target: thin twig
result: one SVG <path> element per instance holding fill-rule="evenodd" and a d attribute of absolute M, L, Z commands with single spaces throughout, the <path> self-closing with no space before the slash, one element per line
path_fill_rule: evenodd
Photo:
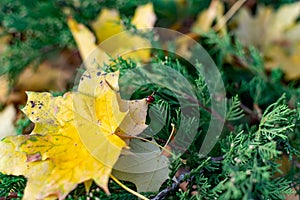
<path fill-rule="evenodd" d="M 240 107 L 246 114 L 250 115 L 250 117 L 257 121 L 260 121 L 260 119 L 258 115 L 249 108 L 243 104 L 241 102 Z"/>
<path fill-rule="evenodd" d="M 192 178 L 192 176 L 189 180 L 185 180 L 185 177 L 190 175 L 190 172 L 185 172 L 181 174 L 176 178 L 176 181 L 172 183 L 172 185 L 164 189 L 160 192 L 153 198 L 150 199 L 153 200 L 163 200 L 170 192 L 175 190 L 179 187 L 182 182 L 186 181 L 190 181 Z M 224 160 L 224 156 L 221 156 L 217 157 L 211 157 L 211 160 L 214 162 L 219 162 L 223 160 Z M 201 170 L 200 173 L 203 173 L 203 170 Z"/>
<path fill-rule="evenodd" d="M 224 156 L 220 156 L 218 157 L 211 157 L 211 160 L 215 162 L 218 162 L 224 160 Z"/>
<path fill-rule="evenodd" d="M 191 97 L 188 95 L 187 94 L 187 98 L 193 102 L 196 103 L 205 110 L 210 113 L 219 121 L 223 123 L 225 123 L 225 125 L 230 131 L 234 131 L 234 126 L 225 120 L 221 115 L 210 108 L 207 107 L 197 99 L 195 99 Z"/>
<path fill-rule="evenodd" d="M 262 117 L 262 111 L 258 104 L 254 103 L 253 106 L 254 109 L 257 113 L 258 118 L 261 119 Z"/>
<path fill-rule="evenodd" d="M 238 0 L 226 13 L 222 18 L 222 20 L 220 20 L 220 22 L 216 24 L 213 28 L 217 33 L 229 20 L 242 6 L 246 1 L 247 0 Z"/>
<path fill-rule="evenodd" d="M 166 188 L 160 192 L 153 198 L 150 200 L 161 200 L 165 198 L 168 194 L 169 193 L 172 191 L 176 190 L 183 181 L 184 183 L 185 175 L 190 174 L 188 173 L 184 173 L 186 174 L 181 174 L 177 179 L 176 177 L 176 182 L 173 182 L 172 185 Z"/>

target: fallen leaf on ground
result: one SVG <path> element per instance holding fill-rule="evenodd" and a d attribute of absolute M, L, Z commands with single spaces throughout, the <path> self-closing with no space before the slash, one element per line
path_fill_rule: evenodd
<path fill-rule="evenodd" d="M 59 68 L 49 61 L 44 61 L 36 70 L 32 67 L 27 67 L 22 73 L 18 79 L 17 83 L 15 87 L 22 91 L 27 90 L 36 91 L 53 90 L 57 90 L 61 91 L 66 89 L 67 81 L 73 76 L 65 70 L 63 70 Z"/>
<path fill-rule="evenodd" d="M 138 192 L 157 192 L 164 181 L 168 178 L 169 170 L 169 163 L 168 158 L 161 154 L 162 153 L 160 149 L 156 143 L 152 143 L 146 142 L 139 140 L 131 140 L 130 144 L 132 155 L 125 155 L 120 157 L 114 168 L 113 173 L 118 179 L 127 181 L 131 182 L 135 184 Z"/>
<path fill-rule="evenodd" d="M 289 52 L 285 51 L 281 48 L 278 46 L 274 46 L 268 53 L 268 57 L 272 58 L 271 59 L 266 61 L 265 67 L 270 70 L 272 69 L 279 68 L 283 69 L 286 75 L 285 78 L 288 80 L 294 80 L 299 78 L 300 76 L 300 56 L 299 58 L 300 52 L 300 43 L 295 47 L 294 47 L 293 51 Z"/>
<path fill-rule="evenodd" d="M 35 123 L 35 127 L 30 135 L 12 136 L 6 138 L 0 142 L 0 148 L 6 150 L 1 152 L 0 163 L 0 171 L 5 174 L 24 175 L 28 180 L 24 195 L 24 199 L 42 199 L 50 197 L 57 197 L 61 199 L 65 198 L 79 183 L 86 182 L 87 187 L 91 179 L 107 193 L 109 193 L 107 185 L 112 168 L 118 159 L 122 149 L 127 146 L 125 141 L 115 134 L 122 120 L 128 116 L 135 118 L 135 110 L 125 106 L 129 110 L 125 111 L 119 111 L 118 89 L 118 72 L 114 73 L 107 73 L 99 71 L 94 71 L 94 73 L 88 72 L 83 74 L 79 91 L 71 93 L 67 93 L 62 97 L 54 97 L 48 93 L 41 93 L 27 92 L 28 100 L 26 105 L 23 110 L 30 120 Z M 92 78 L 96 81 L 98 85 L 89 85 L 90 88 L 96 87 L 89 90 L 88 84 Z M 82 92 L 97 91 L 91 95 Z M 135 104 L 135 100 L 130 103 Z M 133 112 L 130 116 L 127 114 Z"/>
<path fill-rule="evenodd" d="M 94 30 L 98 40 L 101 42 L 116 34 L 117 34 L 123 31 L 123 27 L 121 23 L 119 13 L 117 10 L 111 9 L 112 10 L 104 8 L 103 8 L 100 13 L 96 20 L 92 23 L 93 30 Z"/>
<path fill-rule="evenodd" d="M 25 153 L 18 151 L 18 146 L 27 140 L 26 136 L 18 136 L 12 137 L 10 136 L 1 141 L 0 148 L 0 168 L 1 172 L 6 174 L 21 175 L 26 175 L 27 179 L 26 189 L 25 187 L 23 199 L 27 200 L 35 199 L 39 199 L 37 194 L 40 192 L 40 188 L 44 188 L 46 185 L 44 178 L 45 176 L 49 176 L 53 168 L 52 161 L 48 160 L 41 162 L 26 162 L 27 158 Z M 56 199 L 56 197 L 52 198 L 47 199 Z"/>
<path fill-rule="evenodd" d="M 82 142 L 74 121 L 74 115 L 81 115 L 74 112 L 73 105 L 73 94 L 67 94 L 63 97 L 53 97 L 48 93 L 28 93 L 28 102 L 25 108 L 23 109 L 31 121 L 35 122 L 36 127 L 31 134 L 25 142 L 19 144 L 20 151 L 25 152 L 27 157 L 27 163 L 29 157 L 37 154 L 41 156 L 28 162 L 35 162 L 50 161 L 54 166 L 48 176 L 42 176 L 45 183 L 44 187 L 39 187 L 34 195 L 41 199 L 53 195 L 55 195 L 61 199 L 65 198 L 69 192 L 75 188 L 80 183 L 92 179 L 108 193 L 107 184 L 112 166 L 107 166 L 92 156 L 87 150 Z M 107 159 L 115 160 L 119 157 L 112 157 L 118 153 L 113 152 Z M 126 145 L 120 141 L 119 152 Z M 32 174 L 23 174 L 27 177 Z M 89 126 L 94 124 L 90 121 Z M 88 123 L 86 120 L 81 123 Z"/>
<path fill-rule="evenodd" d="M 292 194 L 294 195 L 288 195 L 286 198 L 286 200 L 299 200 L 300 196 L 299 198 L 299 195 Z"/>
<path fill-rule="evenodd" d="M 71 18 L 68 20 L 68 24 L 74 38 L 76 42 L 81 56 L 83 61 L 86 62 L 85 65 L 87 69 L 93 68 L 95 62 L 99 64 L 101 64 L 109 62 L 109 56 L 99 47 L 97 47 L 96 43 L 96 39 L 91 31 L 83 25 L 82 24 L 78 24 L 76 21 Z"/>
<path fill-rule="evenodd" d="M 0 133 L 0 140 L 5 137 L 12 135 L 16 135 L 16 131 L 14 125 L 14 121 L 16 117 L 16 111 L 13 105 L 8 105 L 10 106 L 6 106 L 5 109 L 0 112 L 0 128 L 1 126 Z"/>
<path fill-rule="evenodd" d="M 261 50 L 266 60 L 266 66 L 268 70 L 280 67 L 286 74 L 285 78 L 288 80 L 296 79 L 300 77 L 300 64 L 299 59 L 295 58 L 299 55 L 300 33 L 299 35 L 300 25 L 297 21 L 297 19 L 300 15 L 300 2 L 295 2 L 295 3 L 282 6 L 276 11 L 270 7 L 259 6 L 257 14 L 253 16 L 246 8 L 241 9 L 236 19 L 237 23 L 236 35 L 243 44 L 248 45 L 253 45 Z"/>
<path fill-rule="evenodd" d="M 224 14 L 224 8 L 223 3 L 218 0 L 213 0 L 210 5 L 208 9 L 201 12 L 198 16 L 191 29 L 192 31 L 193 32 L 198 34 L 201 35 L 204 33 L 208 32 L 212 26 L 215 19 L 217 19 L 217 23 L 221 21 Z M 225 31 L 224 27 L 222 31 Z"/>
<path fill-rule="evenodd" d="M 93 29 L 97 37 L 99 46 L 97 46 L 94 35 L 82 24 L 78 24 L 72 19 L 68 20 L 69 27 L 75 39 L 81 55 L 88 69 L 96 68 L 98 65 L 102 65 L 104 63 L 109 64 L 109 57 L 115 58 L 118 56 L 122 56 L 125 58 L 130 58 L 139 61 L 148 61 L 150 57 L 150 49 L 141 49 L 139 48 L 151 47 L 150 41 L 147 39 L 127 31 L 120 18 L 118 11 L 103 8 L 98 17 L 92 24 Z M 149 3 L 143 6 L 138 7 L 132 19 L 132 24 L 139 28 L 152 28 L 156 19 L 153 9 L 153 5 Z"/>
<path fill-rule="evenodd" d="M 300 14 L 300 3 L 296 1 L 296 3 L 285 5 L 281 7 L 276 11 L 270 7 L 259 6 L 257 14 L 254 17 L 247 8 L 242 8 L 236 18 L 238 26 L 236 32 L 237 36 L 244 44 L 249 45 L 254 45 L 264 51 L 275 43 L 283 41 L 288 40 L 288 36 L 293 29 L 293 28 L 297 27 L 296 20 Z M 299 34 L 298 37 L 293 40 L 300 40 Z"/>
<path fill-rule="evenodd" d="M 67 89 L 68 85 L 73 78 L 76 71 L 76 67 L 81 63 L 80 59 L 78 55 L 75 51 L 65 50 L 52 54 L 53 57 L 49 57 L 44 61 L 37 66 L 30 65 L 25 69 L 15 81 L 15 83 L 9 91 L 9 83 L 8 79 L 4 76 L 0 76 L 0 103 L 7 104 L 22 105 L 26 103 L 26 96 L 25 91 L 64 91 Z"/>
<path fill-rule="evenodd" d="M 7 99 L 8 99 L 9 87 L 9 82 L 6 76 L 0 76 L 0 103 L 2 104 L 6 103 Z"/>
<path fill-rule="evenodd" d="M 136 28 L 140 29 L 149 28 L 153 28 L 154 25 L 156 20 L 156 16 L 154 12 L 153 5 L 150 3 L 147 4 L 142 6 L 139 6 L 136 10 L 131 23 L 136 26 Z"/>
<path fill-rule="evenodd" d="M 0 34 L 1 32 L 0 41 L 0 54 L 1 54 L 7 49 L 9 41 L 11 38 L 6 32 L 7 35 L 4 34 L 3 28 L 0 28 Z"/>

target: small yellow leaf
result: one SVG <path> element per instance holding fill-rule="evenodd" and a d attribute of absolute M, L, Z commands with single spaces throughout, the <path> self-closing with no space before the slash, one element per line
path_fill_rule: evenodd
<path fill-rule="evenodd" d="M 96 42 L 96 40 L 93 34 L 84 25 L 80 24 L 79 24 L 74 20 L 71 17 L 68 21 L 68 24 L 74 38 L 76 42 L 82 58 L 85 63 L 87 69 L 88 68 L 95 68 L 95 64 L 99 64 L 101 65 L 104 63 L 108 63 L 109 61 L 109 57 L 101 48 L 97 47 Z"/>
<path fill-rule="evenodd" d="M 93 30 L 94 30 L 99 41 L 100 42 L 104 41 L 105 40 L 113 35 L 117 34 L 123 31 L 123 27 L 120 21 L 120 19 L 119 14 L 117 10 L 110 10 L 105 8 L 103 9 L 102 9 L 100 14 L 96 20 L 96 21 L 92 23 Z"/>
<path fill-rule="evenodd" d="M 148 61 L 150 56 L 150 50 L 146 48 L 152 47 L 150 41 L 140 36 L 134 34 L 129 31 L 127 31 L 119 17 L 119 13 L 115 10 L 102 9 L 102 10 L 97 19 L 92 25 L 93 29 L 94 30 L 101 47 L 105 52 L 113 58 L 115 58 L 118 56 L 123 56 L 126 60 L 126 58 L 130 58 L 136 61 Z M 138 7 L 133 17 L 132 24 L 137 26 L 137 28 L 152 28 L 155 22 L 156 18 L 154 13 L 152 4 L 148 4 L 144 6 Z M 145 48 L 147 49 L 140 49 Z"/>
<path fill-rule="evenodd" d="M 137 62 L 141 62 L 141 61 L 145 62 L 149 61 L 151 44 L 149 40 L 140 36 L 136 35 L 133 34 L 128 31 L 124 32 L 122 32 L 119 34 L 113 36 L 109 39 L 99 45 L 113 58 L 118 58 L 116 57 L 121 56 L 125 59 L 132 59 Z"/>
<path fill-rule="evenodd" d="M 205 10 L 198 15 L 197 19 L 193 25 L 192 27 L 192 31 L 198 34 L 201 34 L 207 32 L 211 27 L 216 17 L 219 21 L 223 15 L 224 11 L 224 9 L 223 5 L 220 1 L 216 0 L 213 0 L 207 10 Z"/>
<path fill-rule="evenodd" d="M 153 9 L 153 5 L 150 3 L 147 4 L 142 6 L 139 6 L 136 10 L 134 15 L 132 19 L 132 24 L 136 26 L 136 28 L 140 29 L 147 28 L 153 28 L 154 25 L 156 20 L 156 16 Z"/>

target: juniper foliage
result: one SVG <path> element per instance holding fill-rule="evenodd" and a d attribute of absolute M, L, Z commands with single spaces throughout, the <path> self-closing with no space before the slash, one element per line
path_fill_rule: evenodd
<path fill-rule="evenodd" d="M 300 91 L 298 83 L 290 84 L 284 82 L 282 70 L 274 70 L 270 73 L 265 73 L 263 59 L 258 50 L 253 47 L 245 47 L 232 35 L 221 36 L 213 32 L 209 32 L 199 41 L 209 53 L 219 68 L 225 85 L 228 99 L 227 112 L 225 120 L 227 125 L 223 130 L 221 138 L 210 154 L 205 157 L 198 154 L 199 148 L 202 144 L 212 113 L 210 112 L 211 98 L 204 78 L 193 70 L 185 61 L 170 55 L 166 57 L 163 52 L 156 52 L 153 62 L 161 66 L 166 65 L 179 72 L 192 83 L 200 106 L 199 110 L 201 118 L 195 139 L 187 151 L 182 155 L 171 159 L 169 179 L 161 186 L 160 191 L 172 185 L 172 179 L 180 169 L 188 169 L 188 173 L 184 174 L 184 180 L 189 183 L 186 192 L 177 188 L 168 193 L 167 199 L 284 199 L 286 194 L 292 193 L 294 188 L 300 194 L 299 188 L 300 184 L 299 154 L 300 138 Z M 147 1 L 78 1 L 72 0 L 38 1 L 32 2 L 3 0 L 0 4 L 0 18 L 2 30 L 2 35 L 11 35 L 9 48 L 1 57 L 1 63 L 0 74 L 7 74 L 14 80 L 24 68 L 33 63 L 38 63 L 52 53 L 67 48 L 75 48 L 74 42 L 66 24 L 67 16 L 72 15 L 79 21 L 86 24 L 97 16 L 102 7 L 118 8 L 124 19 L 132 15 L 132 9 Z M 137 90 L 132 98 L 144 97 L 153 94 L 156 100 L 150 106 L 151 114 L 157 119 L 147 136 L 153 136 L 159 144 L 164 145 L 170 136 L 172 122 L 176 127 L 181 124 L 187 129 L 195 125 L 193 119 L 184 120 L 180 117 L 180 106 L 175 94 L 169 90 L 156 84 L 149 84 Z M 109 186 L 112 195 L 108 196 L 93 183 L 90 193 L 86 193 L 83 184 L 79 185 L 66 199 L 78 199 L 96 198 L 105 199 L 137 199 L 111 181 Z M 26 183 L 26 178 L 0 174 L 0 196 L 7 197 L 14 191 L 20 199 Z M 116 58 L 112 67 L 106 67 L 106 71 L 114 71 L 120 69 L 122 75 L 138 66 L 134 61 Z M 22 119 L 17 123 L 20 133 L 30 122 L 26 119 Z M 290 165 L 288 173 L 283 173 L 282 169 L 286 163 L 281 162 L 283 157 L 287 157 Z M 143 194 L 151 198 L 157 195 L 152 193 Z M 158 8 L 157 15 L 162 18 L 163 13 Z M 128 187 L 135 188 L 131 183 L 125 183 Z M 189 8 L 191 14 L 199 12 Z M 194 4 L 199 2 L 191 0 L 190 7 Z M 278 1 L 278 5 L 289 1 Z M 157 23 L 164 24 L 164 20 Z"/>

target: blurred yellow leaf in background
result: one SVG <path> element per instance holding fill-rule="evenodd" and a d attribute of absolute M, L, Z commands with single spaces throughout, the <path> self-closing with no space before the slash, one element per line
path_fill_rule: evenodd
<path fill-rule="evenodd" d="M 198 16 L 191 29 L 192 31 L 200 35 L 204 33 L 209 31 L 212 27 L 214 20 L 217 20 L 218 23 L 221 22 L 222 18 L 224 14 L 224 4 L 222 3 L 218 0 L 213 0 L 210 5 L 208 9 L 201 12 Z M 226 30 L 221 30 L 224 31 Z"/>
<path fill-rule="evenodd" d="M 85 61 L 88 63 L 85 63 L 87 68 L 88 68 L 93 65 L 92 64 L 93 60 L 88 57 L 92 54 L 94 58 L 95 58 L 97 63 L 101 64 L 105 63 L 109 61 L 109 56 L 101 49 L 96 45 L 96 39 L 92 32 L 82 24 L 78 24 L 76 21 L 71 18 L 68 20 L 68 24 L 71 31 L 76 42 L 81 56 L 83 61 Z"/>
<path fill-rule="evenodd" d="M 0 133 L 0 140 L 5 137 L 12 135 L 16 135 L 16 131 L 14 125 L 14 121 L 16 118 L 16 110 L 13 105 L 7 105 L 5 109 L 0 112 L 0 128 L 1 126 Z"/>
<path fill-rule="evenodd" d="M 151 47 L 150 41 L 145 38 L 126 30 L 126 28 L 120 18 L 118 11 L 103 8 L 98 17 L 91 25 L 97 37 L 98 47 L 97 46 L 94 35 L 84 25 L 76 23 L 73 19 L 69 19 L 68 24 L 78 46 L 82 59 L 86 62 L 88 69 L 96 62 L 101 65 L 104 63 L 109 64 L 109 56 L 115 58 L 118 56 L 122 56 L 125 58 L 130 58 L 139 61 L 147 62 L 150 57 L 150 49 L 139 49 L 146 47 Z M 155 22 L 156 18 L 153 8 L 151 3 L 138 7 L 132 19 L 132 25 L 135 25 L 137 29 L 148 28 L 152 28 Z M 126 53 L 123 56 L 120 52 Z M 110 40 L 106 39 L 110 38 Z"/>
<path fill-rule="evenodd" d="M 265 65 L 268 70 L 280 67 L 286 75 L 285 78 L 288 80 L 296 79 L 300 77 L 300 65 L 299 52 L 300 36 L 299 32 L 300 28 L 300 24 L 296 21 L 299 16 L 300 18 L 300 1 L 295 3 L 285 5 L 276 10 L 270 7 L 260 6 L 256 15 L 253 16 L 246 8 L 241 9 L 236 19 L 237 25 L 236 34 L 241 42 L 246 45 L 253 45 L 261 50 L 266 60 Z"/>

